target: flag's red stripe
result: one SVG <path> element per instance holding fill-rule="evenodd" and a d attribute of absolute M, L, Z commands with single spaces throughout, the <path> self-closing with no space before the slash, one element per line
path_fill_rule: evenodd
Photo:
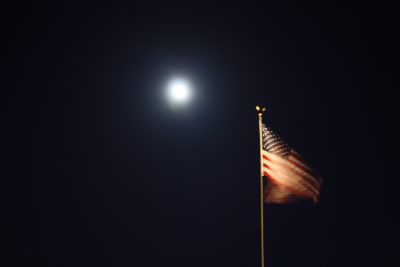
<path fill-rule="evenodd" d="M 311 178 L 303 176 L 305 180 L 306 180 L 310 183 L 316 188 L 318 188 L 320 187 L 320 183 L 319 182 L 315 176 L 316 175 L 299 164 L 289 159 L 288 161 L 297 167 L 301 170 L 305 172 L 311 176 Z"/>
<path fill-rule="evenodd" d="M 317 183 L 311 178 L 305 177 L 305 176 L 298 173 L 299 172 L 287 166 L 283 166 L 286 168 L 291 170 L 290 171 L 295 173 L 295 175 L 300 175 L 304 181 L 307 183 L 302 185 L 303 186 L 311 193 L 317 197 L 318 195 L 319 189 L 319 184 L 315 184 Z M 267 163 L 263 163 L 263 167 L 270 169 L 270 168 Z M 279 163 L 277 164 L 281 164 L 283 163 Z M 312 191 L 317 191 L 315 192 Z M 272 163 L 272 160 L 271 161 Z"/>
<path fill-rule="evenodd" d="M 293 160 L 289 157 L 288 160 L 290 162 L 300 169 L 308 173 L 310 172 L 310 170 L 301 165 L 295 161 Z"/>
<path fill-rule="evenodd" d="M 308 171 L 303 168 L 298 168 L 302 171 L 306 171 L 304 172 L 311 176 L 312 177 L 307 177 L 303 175 L 300 174 L 301 176 L 307 184 L 303 185 L 304 186 L 309 190 L 311 191 L 313 195 L 316 193 L 312 192 L 314 190 L 318 192 L 319 192 L 320 184 L 318 180 Z M 270 169 L 267 163 L 269 162 L 267 161 L 275 162 L 274 160 L 267 156 L 268 155 L 263 155 L 263 159 L 268 162 L 263 163 L 263 167 Z M 277 163 L 281 165 L 284 165 L 285 168 L 291 168 L 287 166 L 286 167 L 283 163 L 277 162 L 275 163 Z M 295 167 L 299 166 L 299 164 L 296 164 L 291 161 L 290 161 Z M 298 173 L 299 172 L 294 169 L 290 170 L 298 174 Z M 318 193 L 317 192 L 316 197 L 318 197 Z M 265 175 L 268 176 L 269 178 L 269 175 Z"/>
<path fill-rule="evenodd" d="M 297 166 L 302 170 L 303 170 L 311 176 L 313 178 L 304 177 L 303 175 L 303 178 L 307 181 L 318 191 L 320 185 L 318 181 L 316 181 L 316 179 L 313 174 L 303 168 L 300 168 L 299 164 L 296 164 L 295 162 L 288 160 L 296 166 Z M 270 159 L 270 158 L 265 155 L 263 155 L 263 158 L 267 160 L 272 161 L 274 161 Z M 277 162 L 279 163 L 277 164 L 283 164 L 281 163 Z"/>
<path fill-rule="evenodd" d="M 305 193 L 308 194 L 309 194 L 315 197 L 318 197 L 318 189 L 313 187 L 313 185 L 310 185 L 307 180 L 303 177 L 300 177 L 304 180 L 302 182 L 298 182 L 294 183 L 297 185 L 287 185 L 285 186 L 294 188 L 293 187 L 299 186 L 308 192 Z M 278 173 L 272 174 L 270 175 L 274 176 L 275 174 L 278 175 L 279 175 L 279 170 Z M 287 184 L 283 182 L 281 182 L 279 183 L 285 184 Z M 293 174 L 297 176 L 299 174 Z M 294 189 L 298 191 L 300 189 Z M 285 174 L 288 175 L 290 174 Z M 278 179 L 277 181 L 279 181 Z"/>
<path fill-rule="evenodd" d="M 265 176 L 269 177 L 270 181 L 276 185 L 281 187 L 289 191 L 293 192 L 293 193 L 302 197 L 310 199 L 311 198 L 315 203 L 315 201 L 311 196 L 297 190 L 289 186 L 287 186 L 281 183 L 275 179 L 273 178 L 265 172 L 263 173 L 268 175 Z"/>
<path fill-rule="evenodd" d="M 296 153 L 292 151 L 291 152 L 291 153 L 289 157 L 288 156 L 288 161 L 289 161 L 298 167 L 306 172 L 311 173 L 309 174 L 315 177 L 317 177 L 316 176 L 313 170 L 310 168 L 308 166 L 300 156 Z M 297 162 L 293 159 L 292 158 L 292 157 L 296 159 L 297 161 L 301 162 L 306 166 L 303 166 Z"/>

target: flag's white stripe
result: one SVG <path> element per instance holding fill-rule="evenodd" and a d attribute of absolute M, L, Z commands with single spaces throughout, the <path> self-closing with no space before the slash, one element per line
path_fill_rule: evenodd
<path fill-rule="evenodd" d="M 270 153 L 266 151 L 264 151 L 263 155 L 268 156 L 266 157 L 271 158 L 275 157 L 278 159 L 280 159 L 279 162 L 290 168 L 294 169 L 294 171 L 299 172 L 303 175 L 305 179 L 309 180 L 309 182 L 313 184 L 315 188 L 320 189 L 320 179 L 314 175 L 314 174 L 311 168 L 310 168 L 302 162 L 297 161 L 296 159 L 295 164 L 291 162 L 280 157 L 280 156 L 273 153 Z M 297 163 L 305 169 L 303 169 L 295 165 Z M 291 161 L 293 158 L 291 157 L 292 151 L 289 157 Z"/>
<path fill-rule="evenodd" d="M 302 158 L 301 155 L 298 154 L 295 150 L 291 150 L 290 159 L 291 160 L 298 164 L 305 169 L 311 173 L 313 173 L 313 171 L 309 166 L 304 163 Z"/>
<path fill-rule="evenodd" d="M 277 155 L 264 151 L 263 150 L 263 154 L 267 156 L 270 160 L 263 160 L 263 163 L 265 163 L 272 169 L 280 172 L 284 172 L 285 176 L 289 175 L 289 184 L 292 180 L 297 183 L 302 184 L 309 189 L 318 196 L 319 192 L 320 186 L 319 182 L 309 173 L 301 169 L 294 164 L 284 159 Z M 269 170 L 263 166 L 263 171 Z M 286 179 L 280 182 L 286 182 Z"/>
<path fill-rule="evenodd" d="M 317 184 L 319 188 L 321 185 L 322 181 L 318 175 L 317 176 L 313 169 L 310 168 L 307 164 L 300 160 L 296 158 L 295 157 L 292 153 L 289 154 L 288 161 L 289 162 L 293 164 L 300 169 L 304 171 L 310 175 L 311 178 L 312 176 L 313 183 Z"/>
<path fill-rule="evenodd" d="M 305 178 L 304 173 L 301 173 L 297 172 L 291 168 L 278 163 L 272 160 L 270 161 L 266 161 L 268 166 L 269 166 L 269 169 L 267 167 L 267 174 L 270 171 L 274 172 L 277 176 L 278 179 L 282 179 L 279 181 L 284 184 L 292 186 L 296 186 L 296 187 L 301 185 L 302 188 L 307 191 L 310 191 L 313 195 L 318 196 L 318 188 L 317 188 Z"/>
<path fill-rule="evenodd" d="M 278 162 L 277 163 L 277 164 L 281 164 L 289 171 L 293 172 L 294 175 L 298 175 L 301 176 L 305 183 L 307 183 L 311 188 L 317 192 L 320 190 L 320 184 L 313 175 L 303 170 L 294 164 L 290 162 L 285 160 L 286 161 Z"/>
<path fill-rule="evenodd" d="M 275 204 L 289 203 L 296 199 L 296 194 L 284 188 L 274 184 L 270 184 L 265 190 L 264 193 L 265 199 L 264 197 L 265 203 L 277 203 Z"/>
<path fill-rule="evenodd" d="M 313 199 L 314 203 L 315 202 L 317 201 L 317 197 L 315 194 L 303 187 L 297 183 L 290 183 L 290 181 L 294 177 L 289 177 L 289 178 L 285 175 L 281 173 L 278 173 L 272 170 L 267 169 L 266 172 L 270 178 L 280 186 L 286 187 L 287 189 L 291 191 L 295 194 Z"/>
<path fill-rule="evenodd" d="M 271 177 L 281 182 L 282 185 L 285 185 L 289 187 L 295 188 L 299 191 L 303 192 L 303 194 L 306 194 L 313 197 L 315 199 L 317 198 L 319 194 L 317 190 L 311 186 L 310 185 L 306 180 L 302 179 L 303 177 L 299 176 L 295 176 L 293 173 L 287 172 L 281 169 L 276 170 L 272 169 L 268 170 L 273 173 L 274 173 L 275 177 Z M 286 179 L 287 180 L 282 180 L 282 179 Z"/>

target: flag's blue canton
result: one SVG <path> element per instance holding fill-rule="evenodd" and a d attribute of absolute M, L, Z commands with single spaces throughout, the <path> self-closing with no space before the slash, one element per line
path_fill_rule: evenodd
<path fill-rule="evenodd" d="M 262 142 L 263 150 L 281 156 L 282 158 L 286 158 L 289 156 L 290 152 L 290 148 L 282 139 L 263 124 L 262 131 Z"/>

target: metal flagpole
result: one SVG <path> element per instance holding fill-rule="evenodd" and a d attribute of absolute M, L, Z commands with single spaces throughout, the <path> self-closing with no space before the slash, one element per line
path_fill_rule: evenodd
<path fill-rule="evenodd" d="M 262 141 L 262 118 L 263 112 L 267 109 L 263 108 L 260 108 L 260 106 L 256 106 L 256 110 L 258 111 L 259 125 L 259 133 L 260 153 L 260 231 L 261 259 L 261 267 L 264 267 L 264 196 L 263 174 L 262 171 L 262 148 L 263 150 Z"/>

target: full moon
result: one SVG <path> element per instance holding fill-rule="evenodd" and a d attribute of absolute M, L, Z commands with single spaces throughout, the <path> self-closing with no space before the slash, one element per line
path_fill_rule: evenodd
<path fill-rule="evenodd" d="M 182 105 L 187 103 L 190 101 L 192 93 L 191 91 L 191 87 L 189 83 L 186 79 L 180 78 L 175 78 L 168 83 L 167 92 L 168 97 L 170 102 L 175 105 Z"/>

